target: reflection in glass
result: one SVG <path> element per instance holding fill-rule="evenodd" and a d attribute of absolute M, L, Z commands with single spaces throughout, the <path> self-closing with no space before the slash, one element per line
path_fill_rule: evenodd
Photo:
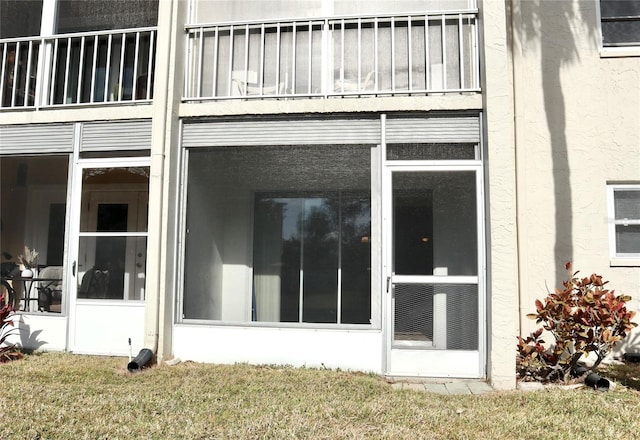
<path fill-rule="evenodd" d="M 80 255 L 85 257 L 84 262 L 79 268 L 79 279 L 78 297 L 88 299 L 99 299 L 140 300 L 144 299 L 146 256 L 146 237 L 87 237 L 80 238 Z"/>
<path fill-rule="evenodd" d="M 321 196 L 295 197 L 279 197 L 266 194 L 256 194 L 256 209 L 254 239 L 254 320 L 276 322 L 368 323 L 370 315 L 370 200 L 367 195 L 330 193 Z"/>

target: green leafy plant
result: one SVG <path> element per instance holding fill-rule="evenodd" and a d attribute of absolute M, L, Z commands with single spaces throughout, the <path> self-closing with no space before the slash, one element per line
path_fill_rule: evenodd
<path fill-rule="evenodd" d="M 526 315 L 544 325 L 526 338 L 518 337 L 517 350 L 518 375 L 522 379 L 569 382 L 581 358 L 592 353 L 597 356 L 592 369 L 596 368 L 619 341 L 623 339 L 637 324 L 632 322 L 635 312 L 627 310 L 626 303 L 631 300 L 630 296 L 616 295 L 614 290 L 604 288 L 608 281 L 603 281 L 602 276 L 594 274 L 584 278 L 577 278 L 578 271 L 571 272 L 571 262 L 565 265 L 569 275 L 563 286 L 547 296 L 544 301 L 536 300 L 536 312 Z M 549 346 L 542 338 L 544 330 L 555 340 Z"/>
<path fill-rule="evenodd" d="M 6 362 L 20 358 L 23 355 L 16 349 L 16 345 L 14 344 L 7 343 L 7 338 L 16 331 L 13 320 L 14 312 L 13 306 L 7 301 L 6 302 L 4 293 L 0 298 L 0 303 L 2 306 L 0 309 L 0 363 Z"/>

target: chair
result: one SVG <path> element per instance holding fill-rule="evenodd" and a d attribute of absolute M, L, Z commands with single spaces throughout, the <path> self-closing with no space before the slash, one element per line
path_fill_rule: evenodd
<path fill-rule="evenodd" d="M 334 91 L 340 93 L 345 93 L 361 92 L 373 88 L 374 82 L 373 78 L 374 71 L 372 70 L 363 78 L 345 78 L 341 80 L 340 78 L 336 79 L 334 85 Z"/>
<path fill-rule="evenodd" d="M 84 274 L 78 294 L 78 298 L 106 298 L 109 281 L 109 270 L 99 270 L 93 267 Z"/>
<path fill-rule="evenodd" d="M 45 279 L 54 279 L 57 281 L 40 281 L 38 286 L 36 288 L 38 291 L 38 309 L 42 311 L 46 311 L 61 312 L 62 294 L 62 290 L 63 266 L 48 266 L 42 269 L 41 269 L 38 277 Z"/>
<path fill-rule="evenodd" d="M 234 96 L 261 96 L 282 95 L 285 93 L 288 76 L 285 72 L 285 81 L 279 83 L 274 85 L 264 85 L 260 86 L 258 82 L 258 76 L 256 71 L 232 71 L 232 86 L 231 95 Z"/>

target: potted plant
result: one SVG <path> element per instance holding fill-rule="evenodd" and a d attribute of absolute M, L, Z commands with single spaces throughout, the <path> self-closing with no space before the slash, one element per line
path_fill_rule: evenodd
<path fill-rule="evenodd" d="M 39 253 L 34 249 L 29 249 L 29 247 L 25 245 L 24 249 L 24 253 L 18 257 L 18 261 L 20 265 L 21 273 L 21 277 L 26 278 L 30 278 L 34 276 L 34 271 L 37 267 L 37 261 Z"/>

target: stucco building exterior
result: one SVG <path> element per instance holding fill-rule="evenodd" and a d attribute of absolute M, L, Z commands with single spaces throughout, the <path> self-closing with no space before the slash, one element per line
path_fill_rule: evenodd
<path fill-rule="evenodd" d="M 533 329 L 526 317 L 538 299 L 563 281 L 567 260 L 584 273 L 601 273 L 617 291 L 632 295 L 631 309 L 640 310 L 640 12 L 633 3 L 598 0 L 551 1 L 423 0 L 365 2 L 322 0 L 281 2 L 237 0 L 24 1 L 2 0 L 0 144 L 3 281 L 19 312 L 19 343 L 28 348 L 120 356 L 150 347 L 161 361 L 170 358 L 209 362 L 246 362 L 363 370 L 387 375 L 485 379 L 501 390 L 515 387 L 515 337 Z M 22 279 L 11 264 L 27 245 L 40 252 L 35 278 Z M 618 353 L 640 350 L 637 331 L 620 345 Z"/>

